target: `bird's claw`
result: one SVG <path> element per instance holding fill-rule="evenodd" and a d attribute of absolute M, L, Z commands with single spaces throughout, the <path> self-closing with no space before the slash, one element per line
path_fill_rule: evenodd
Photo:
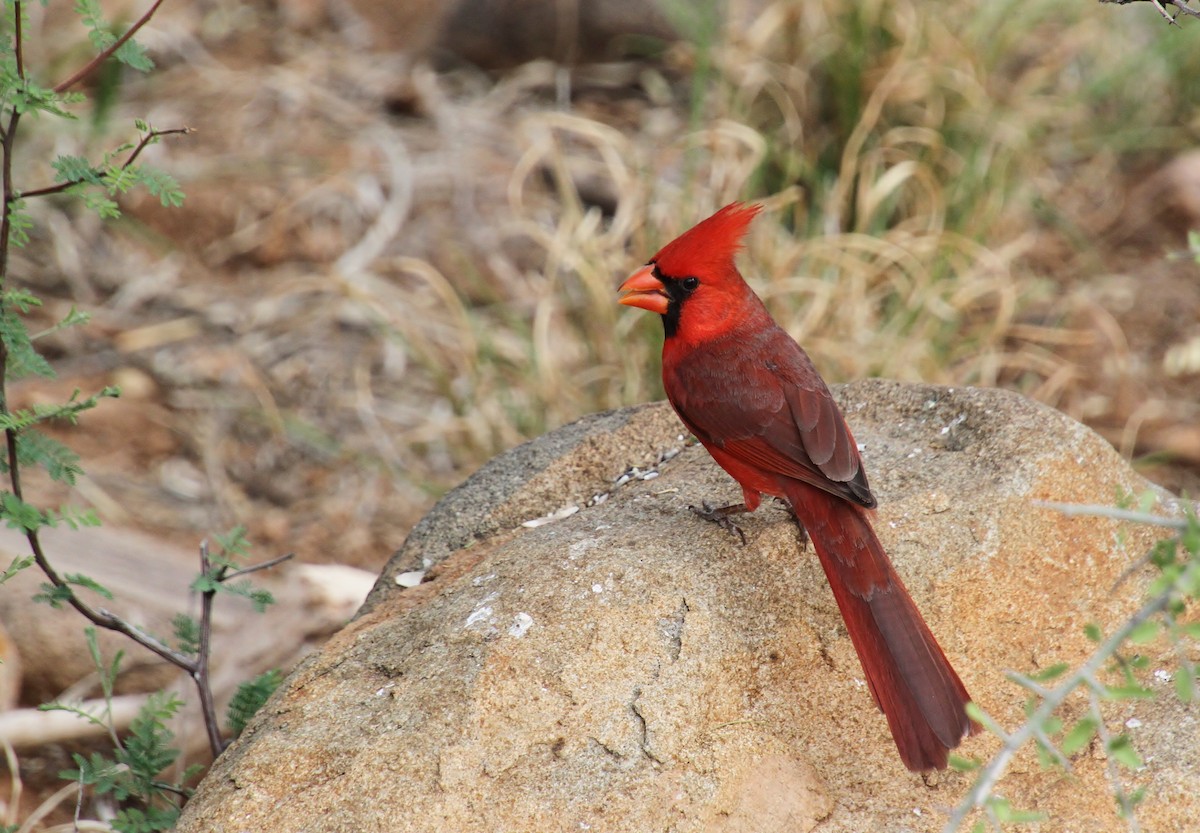
<path fill-rule="evenodd" d="M 746 537 L 744 531 L 730 519 L 730 515 L 746 511 L 745 504 L 738 504 L 722 507 L 713 507 L 708 501 L 703 501 L 700 507 L 689 505 L 688 509 L 698 516 L 708 521 L 716 523 L 723 529 L 737 535 L 740 539 L 742 545 L 746 546 Z"/>
<path fill-rule="evenodd" d="M 799 539 L 799 544 L 801 552 L 807 551 L 810 538 L 806 528 L 797 516 L 793 513 L 793 519 L 797 527 Z"/>

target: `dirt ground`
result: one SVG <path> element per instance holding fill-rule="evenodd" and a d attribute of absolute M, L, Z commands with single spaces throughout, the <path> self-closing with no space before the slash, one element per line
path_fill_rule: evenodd
<path fill-rule="evenodd" d="M 160 68 L 148 78 L 126 78 L 124 109 L 147 115 L 157 127 L 189 125 L 197 131 L 154 148 L 150 159 L 179 178 L 188 196 L 183 208 L 167 210 L 145 196 L 125 200 L 126 219 L 107 230 L 62 203 L 39 207 L 40 234 L 18 258 L 16 272 L 45 296 L 47 323 L 76 304 L 94 315 L 90 325 L 46 340 L 60 379 L 16 385 L 18 402 L 59 397 L 114 382 L 124 391 L 61 435 L 80 453 L 88 476 L 72 494 L 46 492 L 98 508 L 107 523 L 144 529 L 191 548 L 203 535 L 243 523 L 262 557 L 292 550 L 305 560 L 342 562 L 376 570 L 435 499 L 495 452 L 583 412 L 553 414 L 543 423 L 435 432 L 429 424 L 464 419 L 453 390 L 473 369 L 449 366 L 441 379 L 418 373 L 407 329 L 388 318 L 397 308 L 413 313 L 441 288 L 416 274 L 430 264 L 452 280 L 497 248 L 517 267 L 529 265 L 502 226 L 522 150 L 512 128 L 529 109 L 561 108 L 565 80 L 575 113 L 619 130 L 652 118 L 681 118 L 637 88 L 637 65 L 568 78 L 543 65 L 499 75 L 399 71 L 395 58 L 353 49 L 355 29 L 332 26 L 318 5 L 291 3 L 167 8 L 146 37 Z M 1200 269 L 1194 259 L 1171 259 L 1200 219 L 1200 156 L 1168 159 L 1109 184 L 1105 203 L 1075 213 L 1088 245 L 1065 245 L 1064 236 L 1040 231 L 1027 261 L 1059 283 L 1048 303 L 1027 309 L 1013 336 L 1036 346 L 1029 375 L 1010 370 L 1007 381 L 1091 424 L 1165 486 L 1195 492 L 1200 484 L 1200 358 Z M 534 176 L 518 199 L 553 206 L 553 189 Z M 375 257 L 407 261 L 375 274 L 352 263 Z M 468 287 L 458 295 L 487 305 L 485 290 Z M 589 199 L 601 207 L 610 196 L 601 186 Z"/>

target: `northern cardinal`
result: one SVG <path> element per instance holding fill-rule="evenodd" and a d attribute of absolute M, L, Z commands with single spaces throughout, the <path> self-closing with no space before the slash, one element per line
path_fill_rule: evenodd
<path fill-rule="evenodd" d="M 756 510 L 764 494 L 785 500 L 813 543 L 857 653 L 874 700 L 885 715 L 903 763 L 912 771 L 946 768 L 949 751 L 979 728 L 964 711 L 969 695 L 911 599 L 873 530 L 869 512 L 876 506 L 855 441 L 830 392 L 806 353 L 775 321 L 735 267 L 734 258 L 748 225 L 761 207 L 734 202 L 672 241 L 622 284 L 620 303 L 659 313 L 665 332 L 661 370 L 667 397 L 683 422 L 742 488 L 745 503 L 699 513 L 727 523 L 728 514 Z"/>

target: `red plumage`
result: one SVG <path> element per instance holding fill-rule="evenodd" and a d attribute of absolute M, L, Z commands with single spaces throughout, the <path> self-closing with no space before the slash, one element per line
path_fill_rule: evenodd
<path fill-rule="evenodd" d="M 977 729 L 964 712 L 969 695 L 930 631 L 889 560 L 871 526 L 869 511 L 875 504 L 854 439 L 828 389 L 803 349 L 777 325 L 738 271 L 733 260 L 748 226 L 760 208 L 734 203 L 677 237 L 623 284 L 621 302 L 662 314 L 667 335 L 663 349 L 663 381 L 668 397 L 679 416 L 722 467 L 742 485 L 745 509 L 753 512 L 765 494 L 786 500 L 811 538 L 857 652 L 874 699 L 884 713 L 903 762 L 912 771 L 946 767 L 948 751 Z"/>

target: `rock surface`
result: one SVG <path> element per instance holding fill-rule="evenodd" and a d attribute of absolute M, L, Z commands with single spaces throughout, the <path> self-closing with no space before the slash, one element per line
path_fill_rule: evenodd
<path fill-rule="evenodd" d="M 791 831 L 938 831 L 971 782 L 962 774 L 912 775 L 901 766 L 814 556 L 798 552 L 797 530 L 780 508 L 768 505 L 743 523 L 749 545 L 689 514 L 689 503 L 737 500 L 741 493 L 698 446 L 684 446 L 680 425 L 665 404 L 591 417 L 497 458 L 439 504 L 397 553 L 357 619 L 299 668 L 210 772 L 185 812 L 178 831 Z M 1079 663 L 1090 651 L 1083 624 L 1120 622 L 1141 603 L 1141 583 L 1136 578 L 1111 591 L 1115 581 L 1154 541 L 1152 530 L 1089 518 L 1069 518 L 1033 504 L 1039 500 L 1111 504 L 1118 494 L 1151 489 L 1100 438 L 1058 413 L 1006 392 L 909 386 L 873 380 L 836 392 L 858 439 L 880 504 L 876 528 L 945 650 L 981 706 L 1008 728 L 1021 723 L 1023 692 L 1003 679 L 1003 669 L 1033 671 L 1059 661 Z M 1140 815 L 1148 829 L 1184 830 L 1200 811 L 1200 735 L 1195 718 L 1168 695 L 1155 702 L 1114 707 L 1113 725 L 1139 715 L 1144 729 L 1133 734 L 1150 765 L 1128 784 L 1149 787 Z M 1003 786 L 1013 803 L 1051 814 L 1039 830 L 1121 830 L 1100 752 L 1085 749 L 1069 778 L 1040 770 L 1032 752 L 1019 754 Z M 968 740 L 961 752 L 986 760 L 999 747 L 995 737 Z M 403 590 L 394 577 L 424 567 L 425 583 Z M 642 471 L 618 487 L 613 480 L 633 465 Z M 1169 496 L 1160 494 L 1160 511 L 1179 511 Z M 527 528 L 523 522 L 553 515 L 563 517 Z"/>

